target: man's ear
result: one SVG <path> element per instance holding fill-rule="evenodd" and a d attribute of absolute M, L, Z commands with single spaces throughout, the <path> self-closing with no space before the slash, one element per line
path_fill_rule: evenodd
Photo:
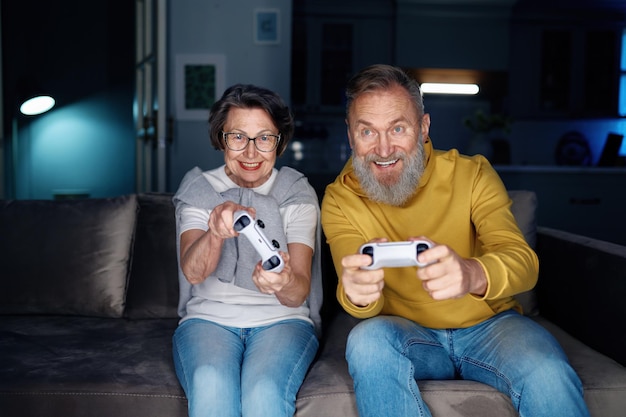
<path fill-rule="evenodd" d="M 349 123 L 347 119 L 345 119 L 347 135 L 349 142 L 350 148 L 353 149 L 354 147 L 353 141 L 351 136 Z"/>
<path fill-rule="evenodd" d="M 429 113 L 426 113 L 422 116 L 421 121 L 421 127 L 422 139 L 425 143 L 428 141 L 429 137 L 430 120 L 430 116 Z"/>

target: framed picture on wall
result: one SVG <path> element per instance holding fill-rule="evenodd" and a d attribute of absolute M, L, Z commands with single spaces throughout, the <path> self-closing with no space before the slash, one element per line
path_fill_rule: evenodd
<path fill-rule="evenodd" d="M 278 44 L 280 43 L 280 9 L 255 9 L 253 23 L 254 43 L 257 44 L 267 45 Z"/>
<path fill-rule="evenodd" d="M 207 120 L 210 108 L 223 93 L 225 89 L 225 69 L 226 59 L 224 55 L 214 54 L 203 55 L 199 54 L 184 55 L 176 55 L 175 85 L 176 118 L 180 120 Z"/>

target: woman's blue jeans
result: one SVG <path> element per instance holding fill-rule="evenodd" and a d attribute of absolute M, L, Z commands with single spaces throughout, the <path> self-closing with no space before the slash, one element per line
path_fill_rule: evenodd
<path fill-rule="evenodd" d="M 264 327 L 252 328 L 237 328 L 225 327 L 202 319 L 188 319 L 179 325 L 173 337 L 173 354 L 176 373 L 188 399 L 190 417 L 208 416 L 231 417 L 279 416 L 292 417 L 294 413 L 296 396 L 308 369 L 316 354 L 319 344 L 312 325 L 302 320 L 288 320 Z"/>
<path fill-rule="evenodd" d="M 409 320 L 393 316 L 380 316 L 360 322 L 351 332 L 348 339 L 346 356 L 353 379 L 360 417 L 401 416 L 432 416 L 421 396 L 416 380 L 441 380 L 462 379 L 478 381 L 489 385 L 508 395 L 521 417 L 589 416 L 582 392 L 582 385 L 558 343 L 542 326 L 514 311 L 506 311 L 478 325 L 463 329 L 436 330 L 425 328 Z"/>

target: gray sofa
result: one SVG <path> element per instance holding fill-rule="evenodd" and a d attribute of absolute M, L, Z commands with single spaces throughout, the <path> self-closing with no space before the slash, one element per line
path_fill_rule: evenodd
<path fill-rule="evenodd" d="M 106 199 L 54 201 L 0 201 L 0 415 L 10 417 L 132 417 L 182 417 L 187 415 L 186 399 L 175 376 L 171 356 L 171 336 L 177 324 L 176 308 L 177 294 L 174 214 L 170 194 L 139 194 Z M 540 280 L 536 291 L 521 296 L 527 312 L 560 340 L 584 384 L 586 400 L 594 417 L 623 416 L 626 409 L 626 301 L 626 248 L 555 230 L 534 227 L 534 193 L 511 191 L 516 218 L 540 256 Z M 341 311 L 334 297 L 336 278 L 326 245 L 322 252 L 325 281 L 324 330 L 320 351 L 298 395 L 296 416 L 357 416 L 352 385 L 343 356 L 346 336 L 356 320 Z M 517 416 L 507 397 L 487 386 L 469 381 L 420 381 L 423 394 L 435 417 L 476 416 Z"/>

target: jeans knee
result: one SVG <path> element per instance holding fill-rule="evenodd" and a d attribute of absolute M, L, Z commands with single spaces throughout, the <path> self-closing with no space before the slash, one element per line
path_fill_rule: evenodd
<path fill-rule="evenodd" d="M 544 393 L 553 392 L 557 396 L 560 391 L 573 389 L 582 393 L 582 384 L 577 374 L 565 359 L 556 357 L 552 357 L 544 360 L 536 366 L 530 374 L 525 384 L 528 388 L 529 384 Z"/>
<path fill-rule="evenodd" d="M 202 366 L 193 370 L 191 377 L 191 381 L 190 385 L 197 391 L 201 392 L 205 395 L 209 394 L 215 394 L 225 387 L 224 386 L 223 382 L 225 378 L 222 372 L 220 372 L 212 366 Z"/>
<path fill-rule="evenodd" d="M 346 358 L 348 362 L 354 365 L 367 366 L 373 364 L 373 358 L 383 359 L 390 352 L 398 352 L 393 342 L 393 336 L 394 332 L 389 323 L 390 318 L 382 317 L 376 317 L 363 321 L 353 328 L 349 334 L 346 347 Z"/>
<path fill-rule="evenodd" d="M 552 416 L 556 415 L 579 416 L 589 416 L 587 408 L 584 401 L 582 384 L 578 376 L 568 362 L 559 358 L 550 358 L 536 365 L 534 370 L 524 377 L 523 386 L 518 387 L 517 401 L 513 395 L 513 401 L 518 404 L 518 408 L 520 416 Z"/>
<path fill-rule="evenodd" d="M 247 386 L 241 397 L 242 405 L 242 414 L 248 416 L 267 416 L 269 415 L 278 417 L 285 416 L 291 416 L 295 411 L 295 400 L 296 393 L 281 385 L 274 378 L 267 378 L 260 376 L 255 382 Z"/>

